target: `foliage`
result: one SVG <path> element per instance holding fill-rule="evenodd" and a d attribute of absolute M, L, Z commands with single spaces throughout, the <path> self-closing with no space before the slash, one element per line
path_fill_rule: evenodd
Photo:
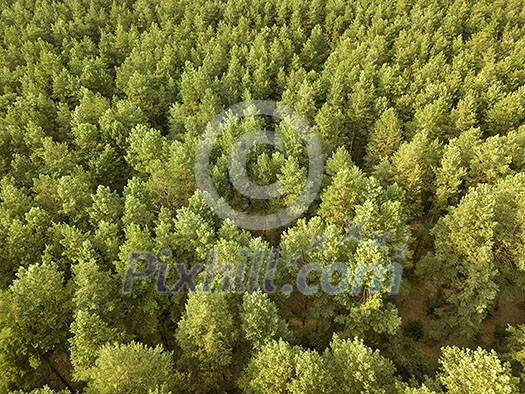
<path fill-rule="evenodd" d="M 525 365 L 524 326 L 525 252 L 525 6 L 523 1 L 455 0 L 382 0 L 358 2 L 310 0 L 91 0 L 45 1 L 1 0 L 0 25 L 0 393 L 23 392 L 159 393 L 274 392 L 308 393 L 367 392 L 374 393 L 513 392 Z M 286 227 L 263 231 L 245 231 L 216 215 L 196 185 L 194 160 L 197 144 L 208 123 L 227 107 L 246 100 L 270 100 L 287 105 L 307 120 L 321 141 L 325 166 L 319 193 L 306 212 Z M 302 140 L 287 122 L 249 113 L 241 120 L 228 122 L 213 147 L 208 169 L 213 183 L 222 199 L 243 214 L 265 215 L 287 207 L 307 184 L 308 158 Z M 251 199 L 236 190 L 229 177 L 230 152 L 238 138 L 256 130 L 274 130 L 283 140 L 279 148 L 259 143 L 246 155 L 249 179 L 260 186 L 278 182 L 280 195 L 267 200 Z M 320 290 L 321 272 L 310 272 L 306 284 L 319 285 L 317 294 L 305 295 L 297 290 L 297 272 L 315 261 L 324 270 L 339 261 L 351 269 L 353 285 L 334 295 Z M 120 292 L 131 252 L 148 251 L 157 256 L 155 276 L 135 281 L 130 295 Z M 175 295 L 167 291 L 177 284 L 179 263 L 189 271 L 214 258 L 220 271 L 205 292 L 207 273 L 195 275 L 196 293 L 187 288 Z M 240 260 L 247 265 L 261 258 L 266 263 L 277 249 L 274 283 L 258 272 L 249 291 L 241 291 L 237 282 L 249 279 L 249 271 L 232 273 Z M 393 261 L 403 266 L 400 292 L 391 295 Z M 492 329 L 512 324 L 508 338 Z M 341 277 L 336 273 L 327 280 L 332 289 Z M 286 283 L 296 288 L 291 292 L 280 291 Z M 437 371 L 438 350 L 445 344 Z M 512 360 L 512 371 L 503 360 Z"/>

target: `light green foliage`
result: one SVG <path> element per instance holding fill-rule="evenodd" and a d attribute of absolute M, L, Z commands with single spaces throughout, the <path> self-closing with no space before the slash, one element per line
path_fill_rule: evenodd
<path fill-rule="evenodd" d="M 392 363 L 364 345 L 360 340 L 343 340 L 335 335 L 329 347 L 322 355 L 315 351 L 305 350 L 296 346 L 292 346 L 281 340 L 267 343 L 252 359 L 241 376 L 240 385 L 244 392 L 251 393 L 358 393 L 366 392 L 375 393 L 386 393 L 393 392 L 397 384 L 394 374 L 395 370 Z"/>
<path fill-rule="evenodd" d="M 47 385 L 42 388 L 33 390 L 29 392 L 18 391 L 14 391 L 9 394 L 69 394 L 70 392 L 71 391 L 63 390 L 57 391 L 50 389 Z"/>
<path fill-rule="evenodd" d="M 389 107 L 379 118 L 376 122 L 371 132 L 367 146 L 367 153 L 365 159 L 369 167 L 371 167 L 383 160 L 388 158 L 394 153 L 395 153 L 401 143 L 403 135 L 402 132 L 402 126 L 393 109 Z"/>
<path fill-rule="evenodd" d="M 417 393 L 458 392 L 507 392 L 515 384 L 502 378 L 511 374 L 491 351 L 447 350 L 447 367 L 433 381 L 440 347 L 446 344 L 498 350 L 500 359 L 513 359 L 513 375 L 520 375 L 524 342 L 521 333 L 525 284 L 525 3 L 521 0 L 379 0 L 373 1 L 313 0 L 89 0 L 47 1 L 3 0 L 0 4 L 0 348 L 0 393 L 33 391 L 177 393 L 267 392 L 312 393 Z M 321 140 L 324 168 L 319 192 L 306 211 L 286 226 L 262 231 L 241 230 L 212 211 L 195 182 L 195 151 L 210 121 L 230 106 L 247 100 L 268 100 L 286 105 L 304 118 Z M 288 207 L 306 186 L 310 161 L 295 124 L 258 114 L 254 105 L 241 120 L 228 119 L 213 145 L 207 170 L 219 196 L 242 216 L 270 214 Z M 231 150 L 240 137 L 257 130 L 275 131 L 282 138 L 282 147 L 258 143 L 246 154 L 249 181 L 262 186 L 279 181 L 281 196 L 255 200 L 238 191 L 230 178 Z M 176 294 L 158 293 L 156 286 L 174 288 L 184 263 L 187 272 L 214 258 L 219 271 L 210 284 L 211 293 L 183 290 Z M 150 278 L 134 280 L 131 294 L 120 293 L 132 251 L 149 251 L 158 257 Z M 337 262 L 349 267 L 350 288 L 329 295 L 321 285 L 322 272 Z M 310 295 L 300 293 L 297 272 L 311 263 L 319 263 L 305 281 L 318 291 Z M 398 294 L 391 294 L 393 261 L 404 268 Z M 422 321 L 419 341 L 402 335 L 409 321 Z M 272 295 L 265 264 L 279 251 Z M 261 256 L 261 268 L 246 294 L 249 270 Z M 193 279 L 202 291 L 208 275 L 202 269 Z M 340 284 L 340 273 L 334 273 L 324 285 Z M 501 331 L 509 323 L 517 327 L 508 338 Z M 473 369 L 476 362 L 491 371 L 478 373 Z"/>
<path fill-rule="evenodd" d="M 473 190 L 462 199 L 458 207 L 450 209 L 449 213 L 437 223 L 432 232 L 435 237 L 435 255 L 427 259 L 428 268 L 444 288 L 445 297 L 451 308 L 448 322 L 455 330 L 459 330 L 468 337 L 476 333 L 482 320 L 497 295 L 497 286 L 495 282 L 496 270 L 492 248 L 494 244 L 494 231 L 496 224 L 494 215 L 495 201 L 489 186 L 483 185 Z"/>
<path fill-rule="evenodd" d="M 183 207 L 177 211 L 175 226 L 175 240 L 178 253 L 182 256 L 189 257 L 188 261 L 202 261 L 207 257 L 209 250 L 209 245 L 215 240 L 215 233 L 211 223 L 204 218 L 198 213 L 187 207 Z"/>
<path fill-rule="evenodd" d="M 525 327 L 522 325 L 515 327 L 509 326 L 507 329 L 510 335 L 509 346 L 512 359 L 520 363 L 522 367 L 525 367 Z"/>
<path fill-rule="evenodd" d="M 497 221 L 497 225 L 495 229 L 495 260 L 502 266 L 500 271 L 505 277 L 510 278 L 515 277 L 516 283 L 520 284 L 520 276 L 516 277 L 513 273 L 515 269 L 522 271 L 525 267 L 525 214 L 525 177 L 522 172 L 514 176 L 510 176 L 499 182 L 495 187 L 495 197 L 496 201 L 495 210 L 495 216 Z M 504 262 L 511 263 L 511 267 L 504 266 Z"/>
<path fill-rule="evenodd" d="M 73 297 L 75 308 L 74 320 L 71 324 L 70 330 L 73 335 L 69 340 L 70 345 L 71 359 L 74 369 L 74 377 L 78 380 L 88 380 L 93 365 L 98 356 L 98 352 L 104 344 L 114 342 L 122 337 L 122 333 L 111 325 L 122 319 L 121 315 L 118 310 L 118 302 L 119 298 L 115 291 L 115 287 L 112 282 L 111 276 L 106 272 L 99 270 L 93 258 L 86 256 L 73 267 L 75 293 Z"/>
<path fill-rule="evenodd" d="M 271 342 L 264 346 L 256 356 L 251 361 L 240 380 L 239 385 L 244 392 L 251 393 L 286 393 L 287 386 L 292 380 L 295 374 L 295 367 L 294 362 L 295 356 L 300 350 L 281 340 Z"/>
<path fill-rule="evenodd" d="M 284 321 L 280 319 L 276 305 L 271 300 L 266 293 L 256 292 L 254 293 L 244 293 L 240 314 L 241 322 L 241 327 L 244 333 L 245 338 L 250 342 L 255 349 L 260 349 L 266 341 L 279 338 L 287 339 L 291 336 Z"/>
<path fill-rule="evenodd" d="M 461 160 L 461 151 L 456 145 L 448 144 L 444 151 L 439 168 L 436 172 L 436 180 L 437 186 L 435 200 L 435 205 L 440 208 L 443 209 L 451 205 L 456 205 L 467 171 L 462 165 Z"/>
<path fill-rule="evenodd" d="M 307 183 L 305 172 L 301 168 L 297 160 L 293 158 L 290 158 L 284 163 L 278 178 L 281 183 L 280 193 L 284 196 L 281 205 L 284 207 L 288 207 L 297 199 Z M 292 211 L 291 214 L 293 215 L 296 213 Z"/>
<path fill-rule="evenodd" d="M 46 370 L 52 369 L 56 372 L 55 360 L 51 357 L 61 355 L 65 350 L 66 341 L 69 335 L 68 324 L 71 318 L 71 312 L 70 293 L 64 285 L 63 275 L 57 268 L 55 264 L 50 263 L 32 264 L 27 268 L 21 267 L 17 273 L 17 278 L 2 295 L 0 306 L 0 366 L 7 384 L 14 384 L 18 387 L 23 388 L 31 387 L 32 384 L 37 384 L 46 378 Z"/>
<path fill-rule="evenodd" d="M 493 393 L 517 393 L 518 389 L 516 383 L 517 379 L 512 377 L 510 371 L 510 366 L 506 363 L 502 363 L 494 351 L 489 352 L 479 348 L 475 350 L 467 349 L 462 349 L 455 347 L 445 347 L 440 359 L 440 363 L 442 368 L 438 375 L 438 379 L 448 392 L 456 394 L 476 392 Z"/>
<path fill-rule="evenodd" d="M 340 227 L 344 225 L 344 220 L 353 220 L 353 214 L 352 210 L 362 196 L 363 190 L 364 176 L 361 170 L 352 163 L 347 152 L 340 148 L 327 163 L 327 169 L 333 169 L 330 175 L 332 176 L 331 183 L 325 190 L 321 196 L 322 202 L 320 208 L 320 214 L 329 221 L 334 223 Z"/>
<path fill-rule="evenodd" d="M 117 329 L 109 328 L 106 322 L 100 318 L 97 313 L 80 310 L 75 313 L 74 320 L 70 328 L 73 337 L 69 339 L 70 343 L 71 361 L 74 368 L 73 376 L 78 380 L 88 381 L 93 371 L 93 365 L 98 356 L 102 346 L 113 341 L 119 337 L 119 333 Z"/>
<path fill-rule="evenodd" d="M 369 392 L 372 393 L 385 393 L 392 392 L 395 386 L 396 382 L 394 375 L 395 369 L 392 363 L 388 360 L 382 357 L 378 352 L 368 348 L 360 339 L 348 340 L 344 340 L 335 335 L 325 356 L 327 367 L 334 380 L 334 393 L 343 393 L 349 391 L 353 393 Z"/>
<path fill-rule="evenodd" d="M 171 352 L 166 352 L 159 346 L 151 348 L 139 343 L 132 342 L 128 344 L 109 344 L 102 347 L 91 373 L 86 392 L 91 393 L 109 394 L 128 393 L 143 393 L 157 388 L 162 385 L 172 386 L 180 383 L 181 375 L 174 371 Z"/>
<path fill-rule="evenodd" d="M 440 146 L 438 140 L 432 140 L 429 134 L 425 131 L 419 131 L 410 142 L 406 142 L 402 144 L 397 152 L 392 156 L 392 167 L 393 179 L 402 189 L 405 193 L 408 208 L 412 218 L 423 212 L 423 206 L 427 201 L 429 195 L 433 190 L 433 184 L 427 181 L 432 175 L 432 168 L 436 165 L 439 158 Z"/>
<path fill-rule="evenodd" d="M 199 292 L 189 294 L 185 312 L 178 324 L 176 335 L 177 342 L 183 352 L 181 357 L 178 361 L 179 366 L 190 374 L 193 381 L 194 390 L 198 392 L 207 392 L 211 390 L 215 390 L 228 384 L 231 378 L 229 369 L 234 362 L 233 355 L 233 348 L 238 338 L 238 327 L 233 320 L 233 315 L 228 304 L 227 296 L 223 293 L 213 292 L 208 294 Z"/>
<path fill-rule="evenodd" d="M 22 268 L 18 271 L 16 279 L 7 291 L 10 319 L 4 322 L 13 328 L 32 349 L 38 352 L 45 353 L 63 344 L 67 336 L 67 323 L 70 318 L 71 305 L 69 292 L 65 287 L 63 281 L 63 274 L 57 270 L 56 265 L 44 263 L 31 265 L 27 269 Z"/>
<path fill-rule="evenodd" d="M 247 366 L 240 378 L 239 385 L 243 392 L 250 393 L 292 393 L 296 394 L 303 393 L 330 393 L 333 388 L 332 379 L 327 370 L 324 359 L 315 351 L 308 351 L 279 340 L 269 342 L 260 349 Z"/>

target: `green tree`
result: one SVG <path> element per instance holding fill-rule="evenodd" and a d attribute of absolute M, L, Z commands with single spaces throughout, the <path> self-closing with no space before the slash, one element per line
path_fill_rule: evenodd
<path fill-rule="evenodd" d="M 353 393 L 360 393 L 364 392 L 377 393 L 394 392 L 396 387 L 395 368 L 392 362 L 381 356 L 377 350 L 375 351 L 369 348 L 360 340 L 356 338 L 353 340 L 344 340 L 335 335 L 330 345 L 330 349 L 322 356 L 326 359 L 326 364 L 334 382 L 333 393 L 344 393 L 349 391 Z"/>
<path fill-rule="evenodd" d="M 392 154 L 394 154 L 401 144 L 403 135 L 402 132 L 402 125 L 397 116 L 394 109 L 390 108 L 384 112 L 376 122 L 371 132 L 367 143 L 365 161 L 370 169 L 371 168 L 383 160 L 390 158 Z"/>
<path fill-rule="evenodd" d="M 55 375 L 64 385 L 69 386 L 67 376 L 59 365 L 60 358 L 64 356 L 66 351 L 66 342 L 69 335 L 68 327 L 71 320 L 71 309 L 70 293 L 64 284 L 63 275 L 53 263 L 32 264 L 27 268 L 21 267 L 17 273 L 17 277 L 10 286 L 1 296 L 0 343 L 0 366 L 8 380 L 8 384 L 12 385 L 17 388 L 28 389 L 40 384 L 49 378 L 48 374 Z"/>
<path fill-rule="evenodd" d="M 84 253 L 73 267 L 73 286 L 75 291 L 73 299 L 75 309 L 74 318 L 69 330 L 73 336 L 69 339 L 70 347 L 70 357 L 74 368 L 73 375 L 76 380 L 88 381 L 91 371 L 99 352 L 103 345 L 114 342 L 124 337 L 123 333 L 113 326 L 122 321 L 118 305 L 119 295 L 115 290 L 119 285 L 114 283 L 110 274 L 99 269 L 93 255 L 89 253 L 88 243 L 84 242 Z"/>
<path fill-rule="evenodd" d="M 153 348 L 134 342 L 127 344 L 110 344 L 103 346 L 95 363 L 86 389 L 87 393 L 115 394 L 122 393 L 143 393 L 160 388 L 164 385 L 171 388 L 176 392 L 182 388 L 183 378 L 181 374 L 174 370 L 171 352 L 165 352 L 161 346 Z"/>
<path fill-rule="evenodd" d="M 256 292 L 252 293 L 244 293 L 243 300 L 240 313 L 241 327 L 244 333 L 245 338 L 250 342 L 255 349 L 260 349 L 267 341 L 280 338 L 287 339 L 291 337 L 290 333 L 286 324 L 279 316 L 277 307 L 271 300 L 266 293 Z"/>
<path fill-rule="evenodd" d="M 182 352 L 178 364 L 181 369 L 189 374 L 193 389 L 197 392 L 207 392 L 232 386 L 232 366 L 235 362 L 233 352 L 239 333 L 234 321 L 232 312 L 228 303 L 227 294 L 218 292 L 206 293 L 200 292 L 189 293 L 185 311 L 178 325 L 175 335 Z"/>
<path fill-rule="evenodd" d="M 458 203 L 461 187 L 464 183 L 467 172 L 467 169 L 462 164 L 462 157 L 460 149 L 455 145 L 450 144 L 445 147 L 443 155 L 441 159 L 440 166 L 435 170 L 436 174 L 436 181 L 437 185 L 435 198 L 433 202 L 435 207 L 438 209 L 443 210 L 449 206 L 453 206 Z"/>
<path fill-rule="evenodd" d="M 433 190 L 434 185 L 428 181 L 432 176 L 432 168 L 435 167 L 439 159 L 440 151 L 440 145 L 438 140 L 432 140 L 426 131 L 422 131 L 417 133 L 411 141 L 403 143 L 397 152 L 392 156 L 392 166 L 393 180 L 402 188 L 405 193 L 406 201 L 411 217 L 421 216 L 424 212 L 424 206 L 428 204 L 429 197 Z"/>
<path fill-rule="evenodd" d="M 287 393 L 289 384 L 292 382 L 295 375 L 295 365 L 296 355 L 300 353 L 299 348 L 293 347 L 282 340 L 268 342 L 252 359 L 247 366 L 240 378 L 238 383 L 243 392 L 250 393 Z"/>
<path fill-rule="evenodd" d="M 497 286 L 495 279 L 497 272 L 494 262 L 493 250 L 496 221 L 494 216 L 495 200 L 490 188 L 486 185 L 481 185 L 465 196 L 456 208 L 451 208 L 446 216 L 440 219 L 432 231 L 435 238 L 434 246 L 435 250 L 434 254 L 426 259 L 425 266 L 432 274 L 436 281 L 443 287 L 446 300 L 448 305 L 447 322 L 452 332 L 462 332 L 465 336 L 470 337 L 479 331 L 480 325 L 497 294 Z"/>
<path fill-rule="evenodd" d="M 442 355 L 440 359 L 441 369 L 438 375 L 438 380 L 449 393 L 469 393 L 473 392 L 496 393 L 518 393 L 517 379 L 512 376 L 509 364 L 501 362 L 497 354 L 493 350 L 489 352 L 480 348 L 475 350 L 469 349 L 462 349 L 455 347 L 446 347 L 442 349 Z"/>

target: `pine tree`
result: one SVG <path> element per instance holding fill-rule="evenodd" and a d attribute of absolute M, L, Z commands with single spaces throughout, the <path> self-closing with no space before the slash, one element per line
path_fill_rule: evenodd
<path fill-rule="evenodd" d="M 462 157 L 460 149 L 456 145 L 450 144 L 445 147 L 443 155 L 441 159 L 440 166 L 435 170 L 436 174 L 436 181 L 437 185 L 436 190 L 436 195 L 434 201 L 435 208 L 442 210 L 452 205 L 453 206 L 458 203 L 461 191 L 461 187 L 464 183 L 467 172 L 466 168 L 462 166 Z"/>
<path fill-rule="evenodd" d="M 243 302 L 240 313 L 241 325 L 245 337 L 252 345 L 256 349 L 260 349 L 268 341 L 281 338 L 285 339 L 289 339 L 291 335 L 285 322 L 279 318 L 277 306 L 270 299 L 267 294 L 259 292 L 253 293 L 245 293 L 243 296 Z"/>
<path fill-rule="evenodd" d="M 479 331 L 481 323 L 497 294 L 497 286 L 495 280 L 497 272 L 494 262 L 493 248 L 494 244 L 494 232 L 496 224 L 494 215 L 495 199 L 489 187 L 485 185 L 481 185 L 466 195 L 455 208 L 451 208 L 446 216 L 438 221 L 432 232 L 435 238 L 435 254 L 426 259 L 425 266 L 432 274 L 437 282 L 443 287 L 448 309 L 446 316 L 450 332 L 462 332 L 466 337 L 470 337 Z"/>
<path fill-rule="evenodd" d="M 21 388 L 27 388 L 42 384 L 52 374 L 65 385 L 69 385 L 66 375 L 59 365 L 57 360 L 65 353 L 67 339 L 69 335 L 68 326 L 71 319 L 71 307 L 69 290 L 65 287 L 62 273 L 57 270 L 57 265 L 50 263 L 32 264 L 27 268 L 21 267 L 17 273 L 17 277 L 5 293 L 1 293 L 0 346 L 0 365 L 9 383 Z"/>
<path fill-rule="evenodd" d="M 428 181 L 432 176 L 432 168 L 435 167 L 440 155 L 440 146 L 437 140 L 431 140 L 427 132 L 423 131 L 416 134 L 410 142 L 404 142 L 392 158 L 392 164 L 393 180 L 403 189 L 411 217 L 415 217 L 421 215 L 424 211 L 424 206 L 428 204 L 429 195 L 433 190 L 434 185 Z"/>
<path fill-rule="evenodd" d="M 327 367 L 334 382 L 333 393 L 345 393 L 350 388 L 354 393 L 362 392 L 379 393 L 395 391 L 396 381 L 394 375 L 395 369 L 392 363 L 380 355 L 378 351 L 373 350 L 364 345 L 362 341 L 356 338 L 353 340 L 343 340 L 334 334 L 330 347 L 323 356 L 326 360 Z"/>
<path fill-rule="evenodd" d="M 442 349 L 442 355 L 440 359 L 441 370 L 438 374 L 438 380 L 448 392 L 453 393 L 482 392 L 489 393 L 517 393 L 518 390 L 516 382 L 517 378 L 512 377 L 509 363 L 502 363 L 495 351 L 488 351 L 478 348 L 476 350 L 468 349 L 462 349 L 455 347 L 446 347 Z"/>
<path fill-rule="evenodd" d="M 93 368 L 86 392 L 90 393 L 112 394 L 129 393 L 144 393 L 165 386 L 171 388 L 176 392 L 183 392 L 182 388 L 183 379 L 182 375 L 174 370 L 171 352 L 165 352 L 161 346 L 153 348 L 134 342 L 127 344 L 110 344 L 103 346 Z"/>
<path fill-rule="evenodd" d="M 179 322 L 176 333 L 177 342 L 183 352 L 178 362 L 179 367 L 191 376 L 191 384 L 196 392 L 207 392 L 222 388 L 231 387 L 232 379 L 233 350 L 238 339 L 238 330 L 236 326 L 225 294 L 217 292 L 208 293 L 197 292 L 189 294 L 184 315 Z"/>
<path fill-rule="evenodd" d="M 376 122 L 371 132 L 366 149 L 366 154 L 365 161 L 369 169 L 383 160 L 388 158 L 395 153 L 402 141 L 402 126 L 394 110 L 391 108 L 386 110 Z"/>

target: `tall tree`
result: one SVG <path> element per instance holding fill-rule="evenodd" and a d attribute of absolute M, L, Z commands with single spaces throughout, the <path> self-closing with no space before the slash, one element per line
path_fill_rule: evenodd
<path fill-rule="evenodd" d="M 464 197 L 456 208 L 451 208 L 446 216 L 440 219 L 432 231 L 435 238 L 435 254 L 426 259 L 425 266 L 443 288 L 448 310 L 446 314 L 450 332 L 462 332 L 466 337 L 470 337 L 480 330 L 480 325 L 497 294 L 497 286 L 495 280 L 497 272 L 494 262 L 493 250 L 494 242 L 494 231 L 496 224 L 494 214 L 495 200 L 489 186 L 481 185 Z"/>
<path fill-rule="evenodd" d="M 174 370 L 171 352 L 165 352 L 161 346 L 151 348 L 139 343 L 131 342 L 127 344 L 109 344 L 102 347 L 94 366 L 86 389 L 87 393 L 115 394 L 126 393 L 143 393 L 163 387 L 172 389 L 174 393 L 184 391 L 184 381 L 182 375 Z"/>
<path fill-rule="evenodd" d="M 182 352 L 178 364 L 181 369 L 189 374 L 192 386 L 196 392 L 208 392 L 219 389 L 229 387 L 233 384 L 232 380 L 233 350 L 238 338 L 238 330 L 233 320 L 232 312 L 228 304 L 227 295 L 219 292 L 204 293 L 200 292 L 190 293 L 187 302 L 185 312 L 178 325 L 175 335 Z"/>
<path fill-rule="evenodd" d="M 489 352 L 480 348 L 475 350 L 469 349 L 462 349 L 455 347 L 447 347 L 442 349 L 443 353 L 440 359 L 441 369 L 438 375 L 438 381 L 443 385 L 447 392 L 460 394 L 461 393 L 481 392 L 488 393 L 518 393 L 517 379 L 512 376 L 509 364 L 501 362 L 497 354 L 493 350 Z"/>
<path fill-rule="evenodd" d="M 71 298 L 69 290 L 65 286 L 62 272 L 58 271 L 56 264 L 50 263 L 32 264 L 27 268 L 21 267 L 17 273 L 17 278 L 0 298 L 2 305 L 0 324 L 0 364 L 11 388 L 29 389 L 44 382 L 49 378 L 48 374 L 52 374 L 66 386 L 70 384 L 67 374 L 60 365 L 66 353 L 66 345 L 69 334 L 68 327 L 71 320 Z"/>

